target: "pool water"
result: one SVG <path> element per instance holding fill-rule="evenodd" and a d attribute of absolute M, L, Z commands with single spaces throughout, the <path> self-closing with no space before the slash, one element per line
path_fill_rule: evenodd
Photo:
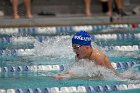
<path fill-rule="evenodd" d="M 29 43 L 24 42 L 19 44 L 19 43 L 8 42 L 4 43 L 5 42 L 0 42 L 1 55 L 0 56 L 0 66 L 1 68 L 14 66 L 15 67 L 19 66 L 48 65 L 63 65 L 64 69 L 68 68 L 75 62 L 74 58 L 75 58 L 71 45 L 71 35 L 63 35 L 59 36 L 45 36 L 48 37 L 41 42 L 34 37 L 35 36 L 30 36 L 34 39 L 31 40 L 35 42 Z M 39 88 L 43 88 L 41 89 L 48 87 L 48 88 L 57 87 L 65 87 L 76 86 L 74 87 L 81 86 L 97 86 L 102 85 L 100 86 L 107 85 L 112 85 L 129 84 L 133 83 L 134 84 L 138 84 L 139 82 L 132 81 L 134 82 L 120 80 L 116 80 L 112 79 L 115 77 L 111 76 L 112 80 L 98 80 L 77 78 L 73 79 L 56 80 L 50 76 L 63 71 L 29 71 L 27 72 L 1 72 L 0 77 L 0 89 L 18 89 L 18 88 L 22 89 L 33 88 L 31 89 Z M 116 63 L 121 62 L 139 62 L 138 58 L 140 53 L 140 51 L 118 51 L 109 49 L 104 49 L 105 46 L 116 46 L 125 45 L 123 46 L 132 45 L 140 45 L 139 40 L 140 39 L 130 39 L 122 40 L 124 39 L 118 40 L 99 40 L 93 39 L 92 46 L 98 48 L 104 52 L 107 55 L 111 61 Z M 20 53 L 19 52 L 14 54 L 12 51 L 20 49 L 26 49 L 26 48 L 30 49 L 34 49 L 32 55 L 20 55 Z M 135 93 L 139 93 L 140 89 L 131 89 L 133 90 L 117 91 L 112 91 L 112 93 L 130 93 L 134 92 Z"/>

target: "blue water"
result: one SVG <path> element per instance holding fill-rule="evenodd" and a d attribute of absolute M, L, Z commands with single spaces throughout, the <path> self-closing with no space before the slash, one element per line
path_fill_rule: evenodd
<path fill-rule="evenodd" d="M 54 64 L 62 65 L 62 64 L 66 66 L 64 67 L 67 67 L 73 63 L 74 63 L 74 54 L 72 51 L 70 40 L 70 36 L 66 37 L 66 38 L 62 36 L 60 37 L 51 38 L 41 43 L 37 42 L 34 43 L 36 44 L 31 44 L 27 45 L 23 44 L 19 45 L 15 45 L 8 43 L 1 43 L 1 49 L 11 49 L 24 48 L 28 47 L 33 48 L 37 51 L 36 52 L 34 55 L 30 56 L 24 56 L 12 55 L 0 56 L 0 67 L 20 66 L 24 66 L 29 65 L 29 66 L 34 65 L 56 65 Z M 3 89 L 8 89 L 12 88 L 16 89 L 19 88 L 23 89 L 30 88 L 35 88 L 40 87 L 38 88 L 53 87 L 57 87 L 80 86 L 89 86 L 108 85 L 115 85 L 124 84 L 128 84 L 130 83 L 126 81 L 112 80 L 97 80 L 83 79 L 77 78 L 79 79 L 58 80 L 56 80 L 48 75 L 53 75 L 59 72 L 25 72 L 23 73 L 1 73 L 0 76 L 0 88 Z M 120 52 L 104 51 L 104 52 L 109 58 L 112 62 L 138 62 L 137 56 L 139 55 L 139 51 L 129 52 Z M 103 40 L 101 41 L 95 41 L 96 45 L 96 47 L 100 47 L 100 49 L 103 49 L 106 45 L 110 46 L 111 45 L 128 45 L 139 44 L 138 40 L 119 40 L 107 41 Z M 140 89 L 138 90 L 119 91 L 111 92 L 114 93 L 133 93 L 139 93 Z"/>

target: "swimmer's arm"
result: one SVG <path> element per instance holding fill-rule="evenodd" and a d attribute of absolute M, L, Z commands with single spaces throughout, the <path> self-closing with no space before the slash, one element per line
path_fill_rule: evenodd
<path fill-rule="evenodd" d="M 100 57 L 96 57 L 94 60 L 96 64 L 96 65 L 106 67 L 104 58 L 102 58 L 104 57 L 100 55 Z M 97 54 L 96 56 L 98 56 Z"/>
<path fill-rule="evenodd" d="M 105 64 L 107 67 L 107 68 L 111 69 L 115 71 L 115 70 L 112 65 L 108 57 L 105 56 Z"/>
<path fill-rule="evenodd" d="M 52 77 L 58 80 L 70 78 L 74 76 L 74 73 L 70 72 L 67 72 L 63 74 L 60 73 L 53 76 Z"/>
<path fill-rule="evenodd" d="M 109 58 L 103 55 L 100 55 L 100 57 L 96 57 L 95 61 L 97 66 L 98 65 L 105 67 L 109 69 L 115 70 L 111 64 L 110 60 L 108 59 Z M 98 56 L 97 54 L 96 56 Z"/>
<path fill-rule="evenodd" d="M 99 56 L 101 57 L 96 57 L 96 60 L 95 58 L 96 65 L 102 66 L 112 70 L 118 77 L 118 72 L 114 69 L 109 59 L 107 58 L 109 57 L 103 56 Z"/>

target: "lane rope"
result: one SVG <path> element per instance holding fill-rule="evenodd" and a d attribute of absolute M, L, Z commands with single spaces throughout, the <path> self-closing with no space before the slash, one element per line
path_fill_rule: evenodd
<path fill-rule="evenodd" d="M 15 66 L 7 67 L 0 67 L 0 71 L 1 73 L 4 72 L 4 73 L 9 72 L 13 72 L 11 73 L 18 72 L 31 72 L 29 71 L 34 72 L 36 72 L 41 71 L 39 72 L 43 71 L 41 72 L 46 71 L 63 71 L 65 69 L 65 65 L 35 65 L 31 66 L 21 66 L 13 67 Z M 140 63 L 140 62 L 118 62 L 116 63 L 112 62 L 112 66 L 116 69 L 127 69 L 133 67 L 135 65 L 139 65 Z"/>
<path fill-rule="evenodd" d="M 94 93 L 101 92 L 107 92 L 116 91 L 129 90 L 136 89 L 140 89 L 140 84 L 121 84 L 119 85 L 105 85 L 99 86 L 101 85 L 97 86 L 82 86 L 74 87 L 76 86 L 64 87 L 56 87 L 46 88 L 48 87 L 44 88 L 37 88 L 31 89 L 33 88 L 23 89 L 0 89 L 0 93 L 91 93 L 96 92 Z"/>

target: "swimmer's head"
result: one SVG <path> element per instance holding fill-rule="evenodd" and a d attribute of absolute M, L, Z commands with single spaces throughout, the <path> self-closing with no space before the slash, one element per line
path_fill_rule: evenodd
<path fill-rule="evenodd" d="M 91 38 L 89 34 L 90 33 L 88 33 L 85 31 L 82 30 L 74 34 L 73 38 L 72 39 L 72 44 L 77 44 L 83 46 L 91 46 Z"/>

